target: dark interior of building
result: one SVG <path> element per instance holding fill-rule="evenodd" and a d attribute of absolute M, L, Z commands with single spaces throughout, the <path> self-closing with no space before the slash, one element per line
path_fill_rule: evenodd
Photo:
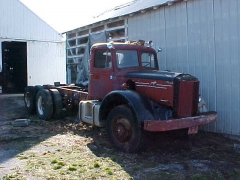
<path fill-rule="evenodd" d="M 23 93 L 25 88 L 27 84 L 27 43 L 25 42 L 2 42 L 2 72 L 0 72 L 0 86 L 2 86 L 2 93 Z"/>

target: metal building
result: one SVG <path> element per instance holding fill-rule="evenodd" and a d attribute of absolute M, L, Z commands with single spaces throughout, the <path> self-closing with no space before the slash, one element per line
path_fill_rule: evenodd
<path fill-rule="evenodd" d="M 62 41 L 61 35 L 41 19 L 18 0 L 1 0 L 0 3 L 0 93 L 22 93 L 27 85 L 48 84 L 46 83 L 53 84 L 54 81 L 66 82 L 66 59 L 65 42 Z"/>
<path fill-rule="evenodd" d="M 204 129 L 209 131 L 236 135 L 240 135 L 240 69 L 240 45 L 240 20 L 240 0 L 147 0 L 136 0 L 121 7 L 117 7 L 103 14 L 96 19 L 85 26 L 66 32 L 67 36 L 67 67 L 76 66 L 84 67 L 81 63 L 84 56 L 84 49 L 88 41 L 90 36 L 95 36 L 104 32 L 107 41 L 116 40 L 140 40 L 138 39 L 151 40 L 154 42 L 154 48 L 161 47 L 163 52 L 158 53 L 158 57 L 161 70 L 168 70 L 189 73 L 197 77 L 200 81 L 200 93 L 207 103 L 209 110 L 214 110 L 218 112 L 218 122 L 205 126 Z M 67 81 L 73 81 L 70 77 Z M 77 53 L 82 51 L 82 55 Z M 72 71 L 67 72 L 71 75 Z M 79 57 L 79 61 L 75 60 Z"/>

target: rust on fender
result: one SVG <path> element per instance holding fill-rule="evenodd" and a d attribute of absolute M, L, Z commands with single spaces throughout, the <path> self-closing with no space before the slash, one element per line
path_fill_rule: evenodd
<path fill-rule="evenodd" d="M 149 131 L 156 131 L 154 132 L 161 131 L 165 131 L 181 129 L 194 127 L 202 125 L 211 123 L 216 121 L 217 119 L 217 113 L 213 111 L 209 112 L 202 113 L 198 116 L 182 118 L 178 119 L 164 120 L 155 121 L 157 120 L 145 120 L 144 123 L 144 130 Z"/>

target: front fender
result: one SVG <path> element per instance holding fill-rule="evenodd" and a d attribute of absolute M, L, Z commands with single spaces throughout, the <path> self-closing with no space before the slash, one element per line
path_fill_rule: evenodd
<path fill-rule="evenodd" d="M 151 105 L 147 98 L 134 91 L 130 90 L 115 90 L 106 95 L 101 104 L 100 111 L 100 119 L 101 121 L 106 120 L 109 113 L 114 107 L 121 105 L 127 105 L 132 111 L 135 117 L 138 122 L 139 128 L 143 124 L 144 120 L 149 119 L 153 120 L 154 119 L 153 112 Z"/>

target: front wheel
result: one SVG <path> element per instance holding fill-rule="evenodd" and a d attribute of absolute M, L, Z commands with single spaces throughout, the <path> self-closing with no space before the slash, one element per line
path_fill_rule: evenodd
<path fill-rule="evenodd" d="M 108 136 L 110 140 L 117 149 L 127 152 L 135 152 L 139 150 L 140 149 L 143 142 L 143 130 L 139 127 L 138 126 L 137 121 L 136 121 L 132 112 L 128 107 L 124 106 L 118 106 L 111 110 L 111 111 L 108 116 L 106 125 L 106 129 Z"/>

